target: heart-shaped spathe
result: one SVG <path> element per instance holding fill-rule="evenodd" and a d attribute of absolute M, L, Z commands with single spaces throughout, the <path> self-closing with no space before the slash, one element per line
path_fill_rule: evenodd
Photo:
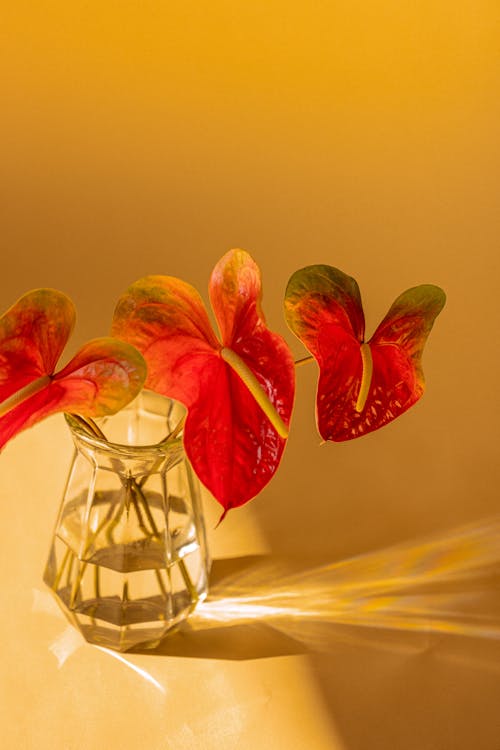
<path fill-rule="evenodd" d="M 355 280 L 336 268 L 325 265 L 313 265 L 294 272 L 288 284 L 285 297 L 285 317 L 290 328 L 304 344 L 317 361 L 320 369 L 316 403 L 318 430 L 324 440 L 343 441 L 359 437 L 379 428 L 393 420 L 413 405 L 423 395 L 424 383 L 421 359 L 424 346 L 435 319 L 445 304 L 445 293 L 435 285 L 420 285 L 407 290 L 397 298 L 369 341 L 364 341 L 365 324 L 359 289 Z"/>
<path fill-rule="evenodd" d="M 110 337 L 97 338 L 86 343 L 62 370 L 55 372 L 57 362 L 72 331 L 76 317 L 73 303 L 66 295 L 54 289 L 36 289 L 24 295 L 0 317 L 0 449 L 13 437 L 22 430 L 57 412 L 64 411 L 91 418 L 114 414 L 132 400 L 142 388 L 146 375 L 146 365 L 140 353 L 129 344 Z"/>
<path fill-rule="evenodd" d="M 240 506 L 258 494 L 274 475 L 284 450 L 293 405 L 295 378 L 293 358 L 284 339 L 267 328 L 261 306 L 261 281 L 259 267 L 244 250 L 232 250 L 219 261 L 212 272 L 209 285 L 210 300 L 220 329 L 220 342 L 215 334 L 200 296 L 190 284 L 170 276 L 148 276 L 135 282 L 119 300 L 115 313 L 112 331 L 114 335 L 131 343 L 142 352 L 148 367 L 146 387 L 183 403 L 188 410 L 184 433 L 184 443 L 187 454 L 199 478 L 224 508 L 224 515 L 229 509 Z"/>

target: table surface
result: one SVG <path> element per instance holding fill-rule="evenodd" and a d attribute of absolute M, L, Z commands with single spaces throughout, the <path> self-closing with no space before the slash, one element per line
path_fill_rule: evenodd
<path fill-rule="evenodd" d="M 72 449 L 62 418 L 57 416 L 15 438 L 1 456 L 2 478 L 0 490 L 3 511 L 0 638 L 3 645 L 0 696 L 3 747 L 78 750 L 101 747 L 146 748 L 153 750 L 311 748 L 319 750 L 436 749 L 498 750 L 500 746 L 500 621 L 497 564 L 500 553 L 500 520 L 492 519 L 426 538 L 332 562 L 294 554 L 271 556 L 249 505 L 215 531 L 218 510 L 211 498 L 204 498 L 213 562 L 210 596 L 180 631 L 167 637 L 154 653 L 118 653 L 86 644 L 66 620 L 40 579 Z"/>

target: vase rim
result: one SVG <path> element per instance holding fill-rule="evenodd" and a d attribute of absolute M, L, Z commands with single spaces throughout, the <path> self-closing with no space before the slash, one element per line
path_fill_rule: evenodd
<path fill-rule="evenodd" d="M 64 417 L 72 434 L 91 448 L 124 455 L 131 457 L 144 457 L 153 453 L 165 455 L 166 453 L 183 448 L 183 440 L 182 433 L 173 437 L 169 434 L 163 439 L 156 443 L 132 444 L 110 440 L 92 434 L 86 430 L 78 420 L 76 415 L 65 413 Z M 148 391 L 148 395 L 159 399 L 170 400 Z M 125 410 L 129 409 L 133 401 L 125 407 Z M 108 415 L 111 418 L 116 415 Z"/>

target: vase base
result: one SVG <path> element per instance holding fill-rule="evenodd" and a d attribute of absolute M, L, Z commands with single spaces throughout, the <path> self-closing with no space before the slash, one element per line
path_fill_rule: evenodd
<path fill-rule="evenodd" d="M 165 567 L 146 568 L 126 572 L 80 560 L 62 540 L 56 537 L 52 545 L 44 575 L 44 581 L 51 590 L 63 612 L 89 643 L 121 651 L 125 651 L 138 646 L 152 648 L 191 613 L 197 603 L 206 597 L 207 585 L 205 571 L 198 549 L 191 549 L 189 554 Z"/>
<path fill-rule="evenodd" d="M 52 591 L 60 607 L 69 621 L 81 634 L 87 642 L 93 645 L 121 652 L 125 652 L 138 648 L 147 650 L 156 648 L 164 638 L 176 630 L 186 618 L 182 613 L 176 621 L 171 620 L 167 623 L 151 622 L 132 625 L 114 626 L 104 621 L 100 622 L 94 617 L 69 610 L 61 601 L 57 595 Z"/>

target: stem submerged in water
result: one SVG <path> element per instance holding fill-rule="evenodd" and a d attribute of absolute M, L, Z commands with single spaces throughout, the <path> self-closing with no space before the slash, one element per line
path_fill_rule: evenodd
<path fill-rule="evenodd" d="M 146 541 L 153 540 L 159 543 L 165 531 L 160 532 L 154 518 L 144 486 L 150 476 L 159 469 L 164 459 L 160 457 L 153 465 L 150 472 L 138 480 L 129 473 L 125 474 L 125 469 L 119 458 L 113 459 L 112 464 L 122 485 L 122 491 L 115 493 L 104 516 L 93 531 L 89 529 L 83 554 L 83 559 L 88 556 L 100 535 L 104 532 L 109 547 L 116 544 L 114 534 L 125 512 L 129 513 L 131 508 L 135 514 L 138 526 Z M 69 603 L 71 608 L 77 604 L 81 585 L 89 560 L 84 562 L 68 547 L 56 572 L 52 585 L 53 591 L 58 591 L 63 576 L 66 570 L 66 585 L 70 591 Z M 179 557 L 171 562 L 178 567 L 191 598 L 193 609 L 199 599 L 198 593 L 183 559 Z M 91 436 L 107 442 L 106 436 L 92 419 L 73 414 L 71 416 L 85 432 Z M 96 599 L 100 598 L 102 589 L 98 563 L 94 570 L 94 590 Z M 184 416 L 164 440 L 175 440 L 184 427 L 185 419 Z M 155 569 L 157 583 L 163 597 L 167 598 L 168 592 L 163 579 L 161 570 Z M 76 574 L 72 575 L 75 562 L 76 562 Z M 94 498 L 98 499 L 97 492 Z"/>

